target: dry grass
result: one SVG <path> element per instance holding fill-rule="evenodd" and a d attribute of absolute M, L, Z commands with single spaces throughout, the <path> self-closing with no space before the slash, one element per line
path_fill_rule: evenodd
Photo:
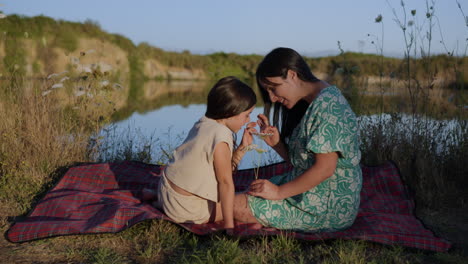
<path fill-rule="evenodd" d="M 58 237 L 17 244 L 8 243 L 5 239 L 0 240 L 0 263 L 427 263 L 462 263 L 467 260 L 458 251 L 447 254 L 440 254 L 396 247 L 389 247 L 361 241 L 345 241 L 339 240 L 315 242 L 302 241 L 291 238 L 286 235 L 271 237 L 259 237 L 242 240 L 221 234 L 202 237 L 190 233 L 176 225 L 163 220 L 156 220 L 140 223 L 118 234 L 106 234 Z M 62 169 L 81 161 L 93 161 L 89 147 L 89 137 L 105 123 L 98 116 L 110 116 L 112 109 L 98 108 L 94 107 L 98 96 L 84 100 L 73 101 L 78 107 L 75 112 L 73 107 L 64 107 L 56 100 L 62 100 L 62 95 L 57 94 L 41 95 L 42 88 L 29 87 L 30 93 L 17 95 L 8 90 L 2 95 L 3 100 L 0 109 L 0 129 L 3 139 L 0 144 L 1 166 L 0 199 L 1 231 L 5 232 L 11 223 L 7 216 L 19 216 L 28 212 L 34 203 L 63 173 Z M 115 152 L 113 157 L 107 158 L 122 159 L 126 158 L 146 160 L 150 157 L 139 152 L 149 153 L 144 148 L 133 152 L 129 136 L 129 147 L 124 147 L 122 152 Z M 385 158 L 386 149 L 382 148 L 377 152 Z M 379 136 L 378 131 L 373 134 Z"/>

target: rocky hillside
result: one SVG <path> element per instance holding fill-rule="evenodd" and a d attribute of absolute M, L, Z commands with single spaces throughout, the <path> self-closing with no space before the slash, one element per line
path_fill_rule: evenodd
<path fill-rule="evenodd" d="M 0 20 L 0 77 L 20 76 L 30 78 L 44 78 L 54 73 L 60 73 L 65 71 L 78 73 L 83 72 L 91 73 L 95 70 L 108 75 L 123 85 L 131 87 L 149 80 L 212 80 L 228 75 L 235 75 L 244 80 L 253 79 L 256 67 L 263 56 L 257 55 L 244 55 L 220 53 L 205 55 L 194 55 L 187 51 L 178 53 L 165 51 L 145 43 L 136 45 L 126 37 L 105 32 L 93 21 L 78 23 L 56 20 L 44 16 L 30 17 L 12 15 Z M 315 74 L 322 78 L 339 84 L 341 79 L 358 78 L 364 83 L 371 86 L 383 80 L 387 82 L 407 79 L 407 70 L 404 59 L 384 58 L 375 55 L 354 53 L 345 53 L 334 57 L 314 58 L 306 58 Z M 441 55 L 426 60 L 414 59 L 411 63 L 411 78 L 422 80 L 432 79 L 436 84 L 447 87 L 456 82 L 463 85 L 468 78 L 468 59 Z"/>

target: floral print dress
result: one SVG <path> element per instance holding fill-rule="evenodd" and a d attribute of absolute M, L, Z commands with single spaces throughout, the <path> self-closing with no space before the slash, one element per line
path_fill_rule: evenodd
<path fill-rule="evenodd" d="M 360 192 L 362 185 L 362 172 L 359 164 L 361 156 L 359 148 L 359 138 L 356 117 L 350 106 L 336 86 L 330 86 L 323 89 L 308 108 L 303 118 L 293 132 L 288 143 L 290 159 L 294 168 L 288 173 L 271 178 L 270 181 L 278 185 L 288 182 L 300 175 L 315 163 L 315 153 L 326 153 L 337 152 L 339 157 L 334 174 L 315 187 L 305 192 L 283 200 L 270 200 L 248 195 L 249 206 L 253 214 L 261 224 L 279 229 L 312 232 L 342 230 L 352 225 L 357 215 L 360 201 Z"/>

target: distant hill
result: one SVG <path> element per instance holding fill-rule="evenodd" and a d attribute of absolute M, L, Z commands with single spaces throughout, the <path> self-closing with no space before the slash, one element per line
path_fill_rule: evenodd
<path fill-rule="evenodd" d="M 262 58 L 262 55 L 243 55 L 221 52 L 202 55 L 192 54 L 188 51 L 176 52 L 165 51 L 157 47 L 144 43 L 137 45 L 124 36 L 103 31 L 97 24 L 91 21 L 80 23 L 57 20 L 44 16 L 28 17 L 17 15 L 11 15 L 0 20 L 0 60 L 0 75 L 4 77 L 17 76 L 43 78 L 51 74 L 66 71 L 87 71 L 95 69 L 108 73 L 126 84 L 148 80 L 214 80 L 227 75 L 234 75 L 245 80 L 253 79 L 256 67 Z M 403 79 L 406 73 L 405 60 L 398 58 L 383 58 L 378 55 L 347 52 L 333 56 L 318 56 L 318 54 L 304 54 L 313 72 L 321 78 L 333 81 L 344 74 L 356 77 L 368 77 L 373 81 L 378 75 L 388 79 Z M 437 79 L 446 79 L 453 75 L 453 70 L 467 76 L 467 58 L 455 58 L 443 55 L 439 55 L 431 58 L 431 64 L 437 65 Z M 425 76 L 427 70 L 423 64 L 416 61 L 411 70 L 412 77 Z"/>

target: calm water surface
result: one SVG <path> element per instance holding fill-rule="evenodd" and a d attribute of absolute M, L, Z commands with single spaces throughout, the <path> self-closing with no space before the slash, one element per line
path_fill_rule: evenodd
<path fill-rule="evenodd" d="M 180 83 L 164 83 L 154 82 L 149 85 L 143 86 L 141 93 L 151 97 L 141 102 L 137 102 L 132 111 L 127 109 L 125 114 L 121 115 L 121 120 L 115 122 L 101 131 L 101 138 L 105 139 L 101 142 L 101 159 L 105 160 L 119 149 L 130 149 L 134 152 L 143 149 L 151 154 L 152 162 L 167 162 L 167 157 L 175 147 L 182 143 L 193 124 L 203 116 L 206 110 L 205 99 L 210 86 L 205 83 L 197 84 L 184 82 Z M 415 126 L 415 121 L 423 120 L 402 114 L 397 117 L 386 114 L 377 115 L 363 116 L 358 117 L 361 134 L 361 138 L 370 137 L 379 126 L 383 127 L 383 137 L 392 140 L 398 137 L 407 137 L 414 134 L 411 128 Z M 436 145 L 434 151 L 442 152 L 459 143 L 462 136 L 466 134 L 467 125 L 456 120 L 434 120 L 423 117 L 424 127 L 420 133 L 425 133 L 424 137 L 429 136 Z M 259 138 L 255 138 L 255 144 L 262 148 L 267 149 L 268 153 L 260 154 L 254 151 L 249 151 L 239 165 L 240 169 L 249 168 L 281 161 L 280 157 Z M 263 112 L 263 106 L 255 108 L 251 116 L 251 121 L 256 121 L 258 114 Z M 243 129 L 237 133 L 237 143 L 241 141 Z M 395 144 L 388 141 L 386 144 Z"/>
<path fill-rule="evenodd" d="M 162 148 L 167 151 L 181 144 L 194 123 L 200 119 L 204 114 L 206 110 L 206 105 L 202 104 L 192 104 L 187 106 L 175 105 L 165 106 L 156 110 L 151 111 L 144 113 L 133 113 L 128 119 L 116 122 L 106 129 L 112 135 L 118 135 L 122 138 L 109 137 L 114 139 L 113 146 L 119 146 L 118 140 L 127 141 L 131 138 L 135 146 L 140 146 L 149 143 L 153 144 L 151 152 L 152 157 L 157 159 L 161 156 Z M 255 136 L 254 143 L 260 147 L 268 150 L 267 153 L 260 154 L 255 151 L 248 151 L 239 165 L 239 169 L 250 168 L 254 167 L 258 164 L 266 164 L 281 161 L 281 158 L 268 146 L 260 139 Z M 251 115 L 251 121 L 256 121 L 258 114 L 263 112 L 263 108 L 259 107 L 254 109 Z M 242 138 L 243 128 L 237 134 L 237 143 L 239 144 Z M 125 136 L 129 133 L 130 137 Z"/>

